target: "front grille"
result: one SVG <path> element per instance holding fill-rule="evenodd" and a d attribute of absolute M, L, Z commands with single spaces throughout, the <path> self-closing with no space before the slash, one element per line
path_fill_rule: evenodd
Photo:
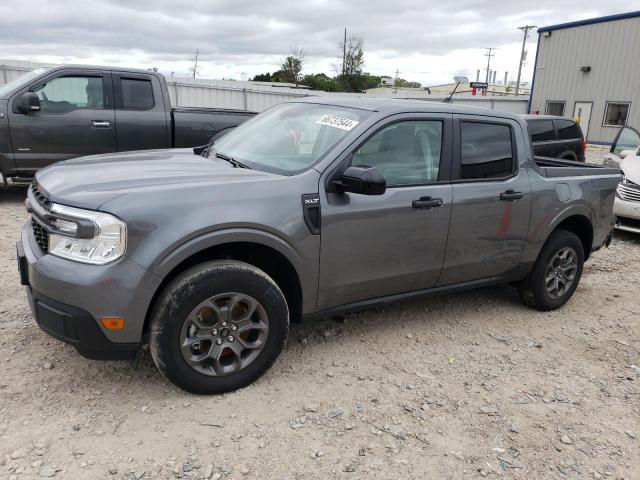
<path fill-rule="evenodd" d="M 38 202 L 41 205 L 45 208 L 48 209 L 50 208 L 52 202 L 41 192 L 36 182 L 31 183 L 31 190 L 34 197 Z"/>
<path fill-rule="evenodd" d="M 620 184 L 618 186 L 617 191 L 620 198 L 627 201 L 640 202 L 640 187 L 630 183 L 626 184 Z"/>
<path fill-rule="evenodd" d="M 49 235 L 48 231 L 39 223 L 34 219 L 32 217 L 32 223 L 33 233 L 36 241 L 39 247 L 44 254 L 48 253 Z"/>

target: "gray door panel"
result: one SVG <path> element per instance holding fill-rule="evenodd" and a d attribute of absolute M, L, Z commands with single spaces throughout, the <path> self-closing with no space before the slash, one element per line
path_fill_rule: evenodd
<path fill-rule="evenodd" d="M 528 143 L 519 123 L 506 119 L 461 115 L 454 117 L 454 138 L 452 178 L 459 180 L 453 184 L 453 206 L 443 270 L 437 285 L 442 286 L 484 278 L 506 276 L 510 270 L 515 269 L 521 261 L 529 228 L 532 200 L 531 187 L 526 166 Z M 511 147 L 506 147 L 509 136 L 510 131 Z M 504 170 L 506 178 L 490 178 L 500 176 Z M 509 155 L 513 161 L 506 162 Z M 465 125 L 473 127 L 465 129 Z"/>
<path fill-rule="evenodd" d="M 435 286 L 442 269 L 452 205 L 452 187 L 449 181 L 452 138 L 452 116 L 445 114 L 400 114 L 383 119 L 368 130 L 323 175 L 320 188 L 321 208 L 321 244 L 318 310 L 373 298 L 425 289 Z M 383 195 L 375 196 L 331 192 L 331 181 L 337 179 L 347 164 L 375 166 L 387 179 L 387 190 Z M 433 200 L 441 199 L 442 205 L 431 208 L 423 208 L 428 197 Z M 421 204 L 413 203 L 422 200 Z"/>
<path fill-rule="evenodd" d="M 451 210 L 452 185 L 435 185 L 397 188 L 388 189 L 383 196 L 371 196 L 348 194 L 329 194 L 322 206 L 321 260 L 318 305 L 319 310 L 370 298 L 418 290 L 435 286 L 441 271 Z M 443 199 L 443 206 L 430 210 L 421 210 L 412 208 L 413 201 L 426 196 Z"/>
<path fill-rule="evenodd" d="M 521 260 L 529 227 L 532 197 L 527 171 L 525 168 L 515 177 L 505 181 L 454 184 L 453 189 L 453 206 L 444 266 L 438 285 L 448 285 L 461 282 L 501 275 L 516 267 Z M 502 201 L 499 195 L 508 190 L 523 192 L 523 198 L 515 201 Z"/>

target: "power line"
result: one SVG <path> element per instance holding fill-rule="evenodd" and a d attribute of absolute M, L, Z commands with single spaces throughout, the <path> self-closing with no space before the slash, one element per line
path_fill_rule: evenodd
<path fill-rule="evenodd" d="M 526 25 L 518 28 L 524 33 L 521 53 L 516 84 L 515 93 L 516 97 L 519 95 L 519 91 L 521 76 L 522 67 L 524 62 L 525 56 L 525 51 L 526 41 L 529 36 L 529 31 L 537 27 L 534 25 Z"/>

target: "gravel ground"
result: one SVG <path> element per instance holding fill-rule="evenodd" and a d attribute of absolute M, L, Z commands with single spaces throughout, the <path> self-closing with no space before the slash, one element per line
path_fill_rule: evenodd
<path fill-rule="evenodd" d="M 237 392 L 215 397 L 192 396 L 170 385 L 157 373 L 147 353 L 136 368 L 124 362 L 98 362 L 82 359 L 73 349 L 50 338 L 34 325 L 16 270 L 14 244 L 26 215 L 23 207 L 24 189 L 0 193 L 0 478 L 112 479 L 189 478 L 239 479 L 416 478 L 640 478 L 640 237 L 617 234 L 611 248 L 596 253 L 588 263 L 577 293 L 563 309 L 546 314 L 524 308 L 510 288 L 489 288 L 350 315 L 341 323 L 331 320 L 293 327 L 286 349 L 272 369 L 256 383 Z"/>

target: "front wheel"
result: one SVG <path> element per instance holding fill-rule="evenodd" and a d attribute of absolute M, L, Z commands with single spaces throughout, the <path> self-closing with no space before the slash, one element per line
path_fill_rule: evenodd
<path fill-rule="evenodd" d="M 176 277 L 165 287 L 153 309 L 150 327 L 150 351 L 157 368 L 173 383 L 190 393 L 211 394 L 223 393 L 243 387 L 254 381 L 270 367 L 282 350 L 288 333 L 289 315 L 286 300 L 276 283 L 260 269 L 242 262 L 225 260 L 209 262 L 192 267 Z"/>
<path fill-rule="evenodd" d="M 520 296 L 525 304 L 540 311 L 547 311 L 559 308 L 565 304 L 574 293 L 579 283 L 582 274 L 584 262 L 584 248 L 580 239 L 572 232 L 560 229 L 552 233 L 544 245 L 530 274 L 525 280 L 518 285 Z"/>

